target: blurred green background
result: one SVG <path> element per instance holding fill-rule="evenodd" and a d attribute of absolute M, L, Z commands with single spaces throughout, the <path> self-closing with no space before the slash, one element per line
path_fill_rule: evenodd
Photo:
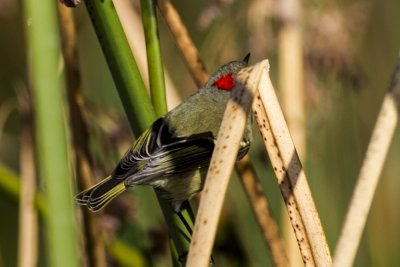
<path fill-rule="evenodd" d="M 333 253 L 352 192 L 382 99 L 391 77 L 400 48 L 400 2 L 396 0 L 361 0 L 357 1 L 311 1 L 302 3 L 302 27 L 304 59 L 304 81 L 306 116 L 306 155 L 303 160 L 307 176 L 330 248 Z M 270 59 L 272 80 L 278 92 L 278 34 L 280 23 L 276 15 L 277 3 L 270 1 L 238 1 L 230 0 L 184 1 L 173 1 L 210 73 L 223 63 L 241 58 L 248 52 L 252 53 L 250 64 L 266 58 Z M 79 5 L 74 11 L 76 20 L 79 59 L 89 127 L 90 145 L 94 163 L 93 174 L 100 178 L 106 177 L 133 140 L 122 106 L 84 5 Z M 20 152 L 21 132 L 24 122 L 21 115 L 19 97 L 30 86 L 24 30 L 27 23 L 23 16 L 21 1 L 0 0 L 0 162 L 20 175 Z M 396 193 L 400 186 L 400 133 L 397 127 L 354 265 L 359 266 L 400 266 L 400 208 L 400 194 Z M 119 237 L 137 251 L 149 266 L 170 266 L 167 229 L 153 194 L 149 188 L 134 188 L 114 202 L 102 215 L 101 224 L 108 236 Z M 218 266 L 272 266 L 269 254 L 237 176 L 233 175 L 224 208 L 215 246 L 215 259 Z M 16 266 L 18 254 L 18 203 L 0 189 L 0 267 Z M 196 87 L 186 68 L 185 64 L 163 19 L 158 16 L 163 62 L 172 82 L 183 99 L 195 91 Z M 266 153 L 259 138 L 258 131 L 255 127 L 255 139 L 250 155 L 276 217 L 281 222 L 281 196 Z M 43 238 L 40 234 L 38 266 L 48 266 L 43 250 Z M 117 262 L 108 256 L 109 266 L 118 266 Z M 138 6 L 138 1 L 133 1 L 133 6 Z"/>

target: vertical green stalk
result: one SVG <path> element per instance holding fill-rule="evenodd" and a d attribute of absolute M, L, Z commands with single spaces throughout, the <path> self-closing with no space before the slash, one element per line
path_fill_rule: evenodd
<path fill-rule="evenodd" d="M 148 69 L 151 93 L 152 102 L 156 113 L 158 117 L 164 115 L 167 111 L 164 76 L 160 50 L 159 37 L 158 33 L 156 12 L 154 0 L 141 0 L 142 19 L 143 23 L 146 45 L 147 55 Z"/>
<path fill-rule="evenodd" d="M 161 56 L 157 23 L 156 10 L 154 0 L 141 0 L 142 19 L 143 23 L 146 45 L 148 68 L 152 101 L 157 116 L 163 116 L 167 111 L 164 78 Z M 183 253 L 187 252 L 189 243 L 191 237 L 182 233 L 182 229 L 179 231 L 170 231 L 171 238 L 174 242 L 175 247 L 171 247 L 171 253 L 174 265 L 179 265 L 176 259 Z M 180 225 L 183 223 L 180 220 L 172 210 L 170 204 L 162 198 L 158 197 L 159 202 L 169 228 L 170 229 L 176 229 L 176 225 Z M 186 202 L 182 207 L 182 214 L 193 228 L 194 217 L 188 202 Z"/>
<path fill-rule="evenodd" d="M 39 177 L 43 180 L 45 188 L 45 199 L 47 207 L 48 215 L 45 219 L 47 227 L 47 254 L 49 258 L 49 266 L 62 267 L 78 266 L 78 259 L 77 255 L 78 245 L 76 234 L 72 201 L 72 195 L 70 189 L 70 172 L 68 163 L 63 104 L 63 96 L 65 89 L 60 69 L 60 58 L 61 52 L 57 16 L 56 1 L 46 0 L 38 2 L 33 0 L 25 0 L 25 13 L 27 26 L 26 30 L 32 75 L 33 94 L 35 105 L 36 154 L 39 166 Z"/>
<path fill-rule="evenodd" d="M 85 0 L 86 7 L 91 19 L 107 62 L 110 68 L 111 73 L 126 113 L 127 117 L 136 136 L 138 136 L 149 127 L 156 118 L 155 113 L 135 60 L 113 4 L 111 0 L 105 0 L 101 1 L 95 0 Z"/>
<path fill-rule="evenodd" d="M 124 105 L 125 111 L 128 117 L 134 133 L 138 136 L 150 126 L 157 118 L 136 64 L 114 6 L 111 0 L 105 0 L 101 1 L 95 0 L 85 0 L 86 6 L 113 77 L 116 86 Z M 163 200 L 158 197 L 159 202 L 166 221 L 178 255 L 182 255 L 187 252 L 189 247 L 190 237 L 185 227 L 173 210 L 169 202 Z M 193 214 L 188 203 L 189 202 L 185 202 L 182 212 L 189 224 L 193 226 Z M 165 97 L 164 98 L 164 104 L 161 104 L 160 114 L 164 114 L 166 110 Z M 157 101 L 162 102 L 160 97 Z"/>

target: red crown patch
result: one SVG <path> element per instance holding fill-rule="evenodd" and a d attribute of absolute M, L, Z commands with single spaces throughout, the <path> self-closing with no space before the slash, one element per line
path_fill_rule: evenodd
<path fill-rule="evenodd" d="M 230 91 L 233 89 L 234 83 L 234 79 L 232 73 L 230 73 L 222 77 L 213 83 L 212 85 L 217 87 L 218 89 Z"/>

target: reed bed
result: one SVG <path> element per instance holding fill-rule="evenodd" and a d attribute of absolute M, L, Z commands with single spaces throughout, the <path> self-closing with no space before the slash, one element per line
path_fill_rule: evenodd
<path fill-rule="evenodd" d="M 400 98 L 400 56 L 387 91 L 381 90 L 396 54 L 392 48 L 398 46 L 389 39 L 399 31 L 392 27 L 392 9 L 375 9 L 361 1 L 355 5 L 307 5 L 294 0 L 285 0 L 269 3 L 259 0 L 248 3 L 241 1 L 196 2 L 194 12 L 184 4 L 164 0 L 118 1 L 66 0 L 60 2 L 77 9 L 67 8 L 50 1 L 39 2 L 24 0 L 22 12 L 14 12 L 10 4 L 0 14 L 1 20 L 23 15 L 23 24 L 13 27 L 15 34 L 5 34 L 1 55 L 9 63 L 2 67 L 1 96 L 8 96 L 7 100 L 0 99 L 0 208 L 4 216 L 0 223 L 0 264 L 14 266 L 164 266 L 172 262 L 172 266 L 208 266 L 213 259 L 217 266 L 292 266 L 296 261 L 293 250 L 298 251 L 305 266 L 396 266 L 400 260 L 397 243 L 399 215 L 396 208 L 398 181 L 398 142 L 396 136 Z M 240 58 L 248 51 L 252 53 L 251 62 L 260 62 L 245 69 L 239 74 L 216 145 L 204 190 L 202 194 L 192 237 L 168 203 L 146 190 L 123 195 L 98 215 L 75 207 L 73 200 L 75 182 L 79 191 L 95 183 L 91 175 L 102 176 L 108 171 L 131 140 L 128 127 L 137 136 L 157 118 L 165 113 L 173 100 L 174 107 L 181 99 L 168 88 L 179 87 L 185 94 L 203 85 L 209 76 L 205 66 L 210 70 L 221 63 Z M 234 161 L 244 122 L 252 108 L 261 135 L 256 130 L 250 156 L 235 165 Z M 97 59 L 103 56 L 111 78 L 98 65 L 86 70 L 94 42 L 100 43 L 101 52 L 93 52 Z M 115 84 L 115 94 L 99 82 L 95 88 L 87 87 L 88 72 L 97 80 Z M 182 213 L 192 228 L 195 219 L 190 204 L 186 202 Z M 296 239 L 294 247 L 284 243 L 279 233 L 291 231 Z M 95 34 L 85 29 L 83 35 L 76 36 L 85 27 L 88 17 Z M 228 181 L 235 168 L 241 183 Z M 28 62 L 21 73 L 15 77 L 12 71 Z M 26 38 L 15 38 L 24 26 Z M 328 244 L 335 248 L 332 261 Z M 81 53 L 84 46 L 90 47 L 90 53 Z M 15 126 L 21 116 L 22 127 Z M 364 51 L 377 56 L 365 57 Z M 21 48 L 22 40 L 26 40 L 26 48 Z M 10 47 L 17 52 L 7 55 Z M 11 39 L 16 45 L 6 46 Z M 229 185 L 232 189 L 225 200 Z M 379 44 L 373 41 L 379 36 Z"/>

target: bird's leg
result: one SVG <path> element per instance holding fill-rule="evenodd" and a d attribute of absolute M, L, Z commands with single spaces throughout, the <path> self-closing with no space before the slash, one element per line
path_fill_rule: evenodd
<path fill-rule="evenodd" d="M 189 233 L 192 238 L 193 234 L 193 233 L 191 228 L 187 222 L 187 221 L 181 212 L 182 211 L 177 211 L 179 212 L 176 212 L 178 216 L 182 222 L 185 226 L 185 227 Z M 186 257 L 188 253 L 186 250 L 185 252 L 180 255 L 179 256 L 179 261 L 183 262 Z M 214 260 L 212 255 L 211 254 L 210 261 L 210 266 L 213 266 L 214 264 Z"/>

